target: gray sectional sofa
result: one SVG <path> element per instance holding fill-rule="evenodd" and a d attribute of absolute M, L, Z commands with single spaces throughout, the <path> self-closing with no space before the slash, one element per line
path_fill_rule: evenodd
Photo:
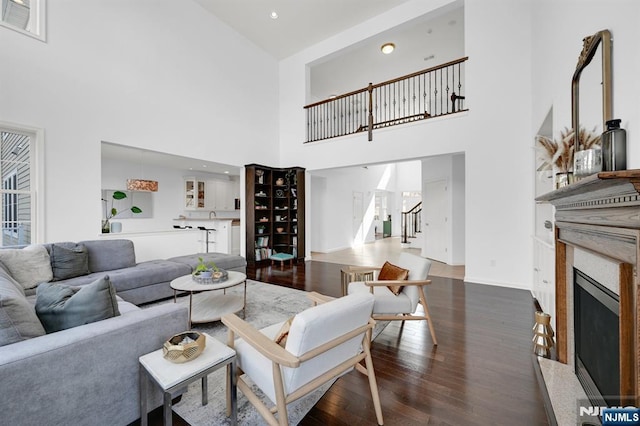
<path fill-rule="evenodd" d="M 214 261 L 219 268 L 246 273 L 246 261 L 244 257 L 219 253 L 199 253 L 167 259 L 162 259 L 136 263 L 134 245 L 129 239 L 118 240 L 98 240 L 82 241 L 78 243 L 84 246 L 88 251 L 90 273 L 57 282 L 64 284 L 78 286 L 84 285 L 94 281 L 104 274 L 108 274 L 119 296 L 125 300 L 138 305 L 173 296 L 173 291 L 170 287 L 170 282 L 174 279 L 191 273 L 198 262 L 198 257 L 202 257 L 207 261 Z M 45 244 L 46 249 L 51 253 L 52 244 Z M 69 245 L 76 243 L 61 243 Z"/>
<path fill-rule="evenodd" d="M 169 303 L 140 308 L 133 303 L 146 303 L 173 295 L 168 283 L 176 277 L 190 273 L 199 255 L 215 261 L 221 268 L 245 271 L 246 263 L 240 256 L 208 254 L 195 254 L 174 259 L 135 263 L 133 244 L 127 240 L 96 240 L 79 243 L 62 243 L 56 246 L 84 250 L 88 253 L 88 269 L 84 274 L 55 281 L 60 283 L 84 288 L 107 275 L 117 293 L 118 316 L 47 334 L 39 323 L 33 306 L 37 297 L 35 289 L 24 289 L 0 258 L 0 387 L 3 391 L 0 400 L 0 423 L 27 425 L 61 424 L 70 425 L 126 425 L 139 419 L 139 356 L 157 350 L 170 336 L 188 329 L 188 309 L 180 304 Z M 148 405 L 150 409 L 160 406 L 162 402 L 161 393 L 153 389 Z M 53 244 L 47 244 L 47 253 L 52 254 Z"/>

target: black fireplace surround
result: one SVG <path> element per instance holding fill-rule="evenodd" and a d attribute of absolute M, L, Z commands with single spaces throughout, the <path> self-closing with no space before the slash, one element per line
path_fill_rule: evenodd
<path fill-rule="evenodd" d="M 620 367 L 619 344 L 619 297 L 614 293 L 580 271 L 574 268 L 574 322 L 575 344 L 575 368 L 577 376 L 591 402 L 595 406 L 620 406 L 620 379 L 619 375 Z"/>

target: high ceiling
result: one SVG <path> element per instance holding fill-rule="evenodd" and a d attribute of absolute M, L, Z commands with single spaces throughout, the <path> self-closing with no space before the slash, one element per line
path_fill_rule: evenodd
<path fill-rule="evenodd" d="M 391 9 L 409 0 L 194 0 L 204 8 L 277 59 L 282 59 Z M 273 20 L 270 16 L 272 11 L 277 12 L 278 18 Z"/>
<path fill-rule="evenodd" d="M 464 23 L 463 2 L 456 2 L 427 15 L 419 17 L 355 45 L 310 64 L 311 74 L 311 95 L 314 101 L 325 99 L 331 94 L 339 94 L 364 87 L 369 82 L 379 82 L 461 57 L 464 53 L 463 29 Z M 281 59 L 400 5 L 409 0 L 193 0 L 235 30 L 276 58 Z M 238 176 L 240 171 L 238 167 L 127 147 L 115 144 L 103 143 L 102 157 L 127 161 L 136 158 L 142 163 L 177 169 L 233 176 Z M 396 51 L 387 57 L 380 54 L 380 43 L 389 41 L 397 45 Z M 278 19 L 270 19 L 271 11 L 278 12 Z M 334 78 L 340 70 L 341 79 Z"/>
<path fill-rule="evenodd" d="M 366 87 L 368 83 L 379 83 L 454 60 L 464 56 L 464 9 L 462 4 L 454 3 L 426 15 L 417 17 L 412 20 L 339 51 L 310 65 L 310 103 L 326 99 L 330 96 L 346 93 Z M 381 53 L 381 45 L 391 41 L 396 47 L 392 54 L 386 55 Z"/>

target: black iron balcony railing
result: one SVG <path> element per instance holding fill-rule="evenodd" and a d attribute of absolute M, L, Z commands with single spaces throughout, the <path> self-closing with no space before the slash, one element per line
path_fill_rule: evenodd
<path fill-rule="evenodd" d="M 305 106 L 307 125 L 307 143 L 366 131 L 371 142 L 374 129 L 385 127 L 466 111 L 464 104 L 464 65 L 469 57 L 465 57 L 453 61 L 378 84 L 370 83 L 368 87 Z"/>

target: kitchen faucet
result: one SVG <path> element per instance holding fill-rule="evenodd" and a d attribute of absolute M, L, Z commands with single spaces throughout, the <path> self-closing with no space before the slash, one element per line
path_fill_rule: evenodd
<path fill-rule="evenodd" d="M 212 215 L 213 213 L 213 217 L 217 217 L 216 214 L 216 212 L 214 211 L 210 211 L 209 214 L 209 219 L 212 219 Z"/>

